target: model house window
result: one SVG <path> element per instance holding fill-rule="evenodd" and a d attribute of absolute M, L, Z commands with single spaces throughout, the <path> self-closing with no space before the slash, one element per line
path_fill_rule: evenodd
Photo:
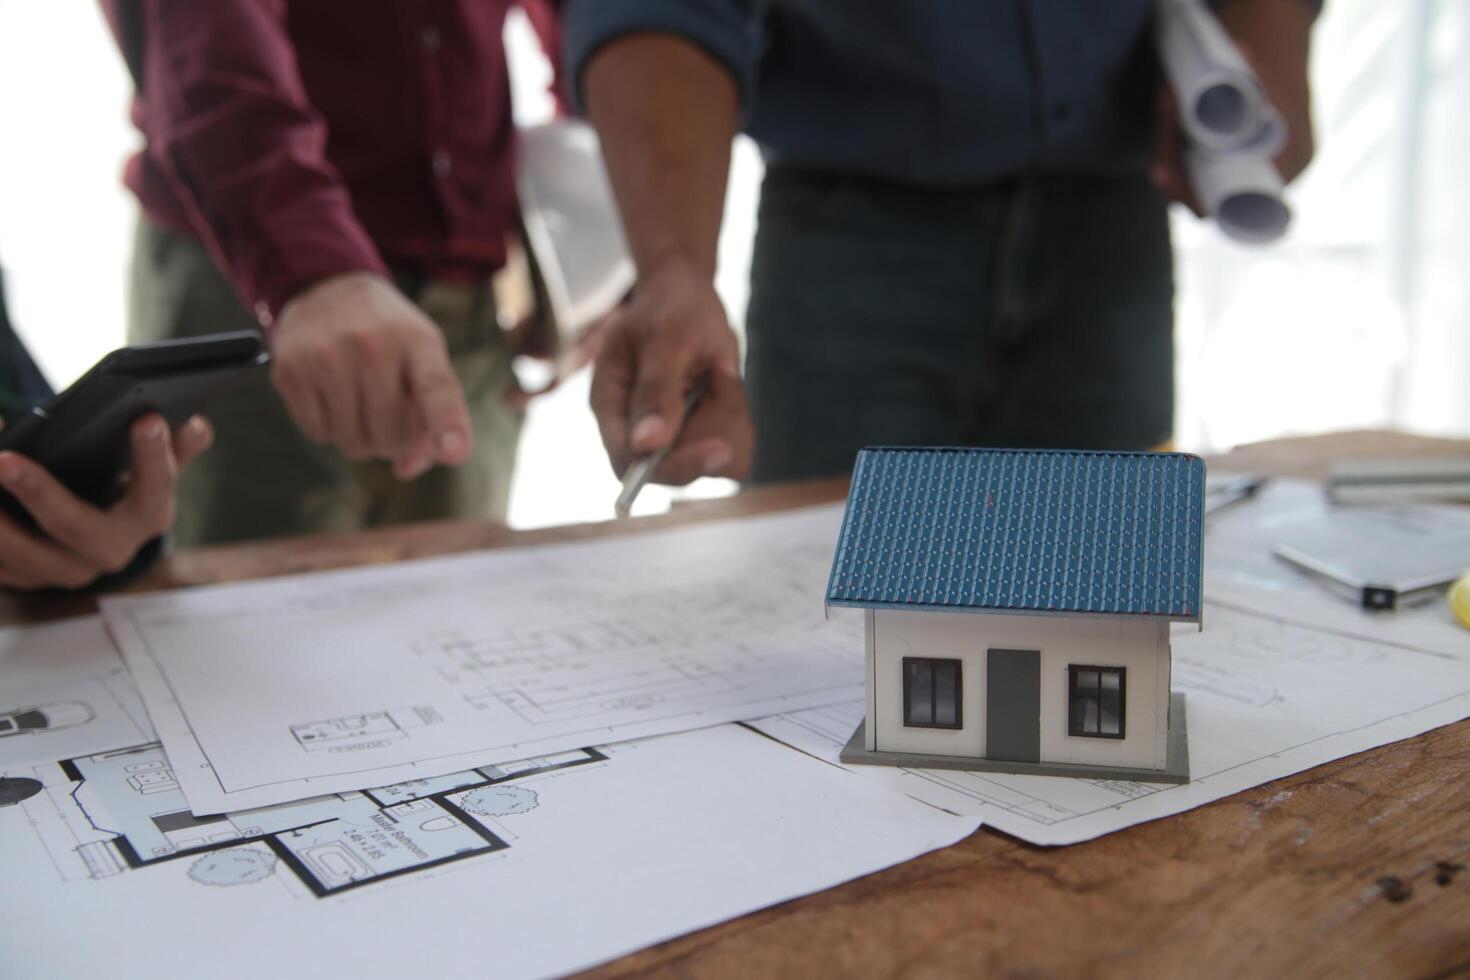
<path fill-rule="evenodd" d="M 961 661 L 953 659 L 903 658 L 904 726 L 911 727 L 958 729 L 962 728 L 961 697 Z"/>
<path fill-rule="evenodd" d="M 1125 707 L 1125 668 L 1073 665 L 1069 669 L 1069 685 L 1070 735 L 1120 739 L 1124 737 Z"/>

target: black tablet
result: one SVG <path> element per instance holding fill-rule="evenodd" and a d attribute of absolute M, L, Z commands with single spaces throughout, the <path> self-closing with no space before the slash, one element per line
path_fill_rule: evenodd
<path fill-rule="evenodd" d="M 227 395 L 231 386 L 270 360 L 259 333 L 241 331 L 127 347 L 108 354 L 69 388 L 0 430 L 0 451 L 15 451 L 40 463 L 76 495 L 101 508 L 113 503 L 126 491 L 123 476 L 130 466 L 130 427 L 139 417 L 158 411 L 174 429 L 193 415 L 206 410 L 211 399 Z M 28 515 L 10 495 L 0 491 L 0 509 L 28 523 Z"/>

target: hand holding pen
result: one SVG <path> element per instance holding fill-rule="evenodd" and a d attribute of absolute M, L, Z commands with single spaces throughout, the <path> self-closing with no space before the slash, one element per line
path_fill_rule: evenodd
<path fill-rule="evenodd" d="M 680 419 L 671 441 L 662 448 L 640 458 L 631 464 L 624 473 L 620 494 L 615 503 L 615 512 L 618 517 L 630 516 L 633 504 L 640 492 L 667 459 L 689 418 L 696 409 L 708 386 L 707 381 L 701 378 L 687 393 Z"/>
<path fill-rule="evenodd" d="M 646 481 L 680 486 L 704 475 L 743 479 L 749 472 L 754 440 L 745 393 L 738 372 L 739 348 L 712 287 L 691 292 L 661 282 L 640 281 L 630 301 L 611 315 L 605 342 L 594 373 L 590 400 L 614 471 L 622 477 L 636 461 L 661 453 Z M 691 390 L 702 393 L 691 401 Z"/>

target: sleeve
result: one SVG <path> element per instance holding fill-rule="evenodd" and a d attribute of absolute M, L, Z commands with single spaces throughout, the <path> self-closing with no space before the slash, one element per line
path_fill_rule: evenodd
<path fill-rule="evenodd" d="M 5 299 L 3 274 L 0 274 L 0 420 L 14 418 L 44 403 L 54 392 L 30 355 L 9 321 Z"/>
<path fill-rule="evenodd" d="M 267 322 L 294 293 L 322 277 L 364 269 L 386 274 L 384 262 L 354 214 L 342 177 L 326 159 L 326 124 L 308 100 L 285 28 L 287 0 L 146 0 L 140 85 L 144 94 L 149 153 L 165 173 L 199 233 L 229 275 L 241 299 Z"/>
<path fill-rule="evenodd" d="M 764 45 L 763 29 L 765 0 L 563 0 L 567 93 L 577 112 L 586 112 L 582 94 L 582 74 L 589 61 L 603 46 L 623 36 L 640 33 L 673 34 L 697 45 L 728 70 L 736 82 L 746 112 L 753 97 L 756 68 Z"/>

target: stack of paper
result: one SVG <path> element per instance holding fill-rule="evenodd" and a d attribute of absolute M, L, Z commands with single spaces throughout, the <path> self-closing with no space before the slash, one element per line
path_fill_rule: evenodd
<path fill-rule="evenodd" d="M 863 693 L 861 616 L 823 616 L 823 593 L 842 508 L 830 508 L 573 544 L 533 547 L 103 601 L 104 614 L 196 813 L 211 814 L 274 804 L 585 746 L 686 730 L 845 700 Z"/>
<path fill-rule="evenodd" d="M 1185 785 L 840 765 L 836 755 L 862 715 L 862 630 L 856 617 L 824 617 L 822 596 L 840 517 L 838 506 L 624 537 L 108 600 L 105 615 L 132 671 L 126 673 L 98 619 L 0 633 L 0 781 L 0 972 L 15 977 L 81 975 L 104 961 L 112 977 L 209 973 L 225 954 L 234 973 L 397 975 L 408 969 L 522 975 L 560 973 L 883 868 L 961 839 L 983 822 L 1036 843 L 1069 844 L 1179 812 L 1258 784 L 1470 715 L 1470 643 L 1441 607 L 1376 619 L 1297 580 L 1268 554 L 1279 529 L 1320 505 L 1320 489 L 1281 482 L 1218 516 L 1207 535 L 1205 631 L 1176 634 L 1173 686 L 1188 697 L 1192 783 Z"/>
<path fill-rule="evenodd" d="M 673 736 L 563 751 L 378 787 L 215 816 L 193 811 L 180 788 L 185 773 L 157 742 L 98 618 L 0 632 L 0 720 L 20 720 L 21 730 L 0 727 L 0 974 L 6 978 L 107 977 L 489 975 L 507 977 L 559 975 L 896 864 L 969 836 L 980 821 L 940 811 L 790 749 L 738 725 L 722 725 Z M 350 737 L 324 739 L 341 747 Z"/>

